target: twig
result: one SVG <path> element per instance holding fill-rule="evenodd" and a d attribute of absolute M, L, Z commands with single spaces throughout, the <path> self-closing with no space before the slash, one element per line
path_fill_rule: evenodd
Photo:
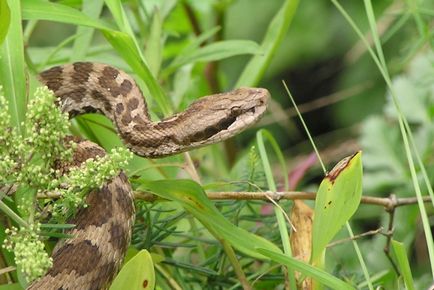
<path fill-rule="evenodd" d="M 333 247 L 340 244 L 353 240 L 359 239 L 366 236 L 375 235 L 382 232 L 383 228 L 384 227 L 381 227 L 375 230 L 368 231 L 364 233 L 357 235 L 355 235 L 352 237 L 347 238 L 335 241 L 327 245 L 327 248 Z"/>
<path fill-rule="evenodd" d="M 386 233 L 387 238 L 386 240 L 386 244 L 383 250 L 384 250 L 386 256 L 392 265 L 394 269 L 398 276 L 400 276 L 400 272 L 398 267 L 394 261 L 390 253 L 390 246 L 393 235 L 393 229 L 395 213 L 395 208 L 386 208 L 386 210 L 389 214 L 389 220 L 388 229 Z M 389 198 L 394 201 L 398 200 L 395 194 L 391 194 Z"/>
<path fill-rule="evenodd" d="M 275 201 L 286 200 L 315 200 L 316 194 L 313 192 L 289 191 L 283 192 L 208 192 L 207 195 L 209 199 L 214 200 L 258 200 L 269 201 L 270 198 Z M 382 206 L 389 211 L 401 206 L 416 204 L 418 200 L 414 197 L 406 198 L 397 198 L 392 195 L 389 197 L 385 198 L 369 196 L 362 196 L 361 200 L 361 204 Z M 162 201 L 165 200 L 149 192 L 135 191 L 134 193 L 135 199 L 151 202 Z M 60 195 L 54 192 L 48 193 L 38 194 L 37 198 L 51 198 L 55 199 L 60 197 Z M 432 201 L 429 196 L 424 196 L 423 201 L 427 203 Z"/>
<path fill-rule="evenodd" d="M 193 10 L 190 5 L 186 2 L 185 1 L 182 3 L 182 7 L 183 7 L 190 22 L 192 28 L 195 35 L 198 36 L 202 33 L 201 30 L 198 19 L 197 18 Z"/>
<path fill-rule="evenodd" d="M 294 200 L 298 199 L 303 200 L 315 200 L 316 194 L 312 192 L 285 191 L 287 192 L 208 192 L 207 195 L 209 199 L 214 200 L 262 200 L 266 201 L 270 198 L 276 201 L 283 200 Z M 376 205 L 385 207 L 387 211 L 402 206 L 416 204 L 418 200 L 414 197 L 406 198 L 395 198 L 389 197 L 385 198 L 369 196 L 362 196 L 361 200 L 361 204 Z M 136 199 L 152 202 L 164 199 L 147 192 L 136 191 L 134 194 Z M 423 202 L 430 202 L 431 200 L 429 196 L 423 196 Z"/>
<path fill-rule="evenodd" d="M 15 268 L 17 267 L 10 266 L 0 269 L 0 275 L 2 275 L 13 271 L 17 269 Z"/>

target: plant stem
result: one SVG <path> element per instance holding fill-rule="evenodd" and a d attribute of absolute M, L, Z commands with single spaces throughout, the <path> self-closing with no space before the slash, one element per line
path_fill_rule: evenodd
<path fill-rule="evenodd" d="M 0 211 L 2 211 L 8 216 L 12 219 L 18 224 L 21 226 L 19 227 L 28 227 L 28 223 L 19 216 L 2 201 L 0 199 Z"/>

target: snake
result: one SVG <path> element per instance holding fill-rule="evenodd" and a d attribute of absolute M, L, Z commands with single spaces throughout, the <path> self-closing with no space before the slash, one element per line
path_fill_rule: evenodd
<path fill-rule="evenodd" d="M 77 62 L 53 67 L 40 73 L 38 77 L 41 83 L 47 86 L 56 95 L 59 108 L 71 118 L 85 113 L 101 113 L 111 120 L 117 133 L 127 148 L 137 155 L 147 158 L 158 158 L 176 154 L 225 140 L 239 133 L 259 120 L 266 110 L 270 95 L 267 89 L 243 87 L 224 93 L 214 94 L 197 99 L 183 111 L 160 121 L 152 121 L 145 98 L 133 77 L 121 70 L 106 64 L 90 62 Z M 56 247 L 52 254 L 52 266 L 45 275 L 30 284 L 27 289 L 38 290 L 108 289 L 119 270 L 130 242 L 135 215 L 133 193 L 132 188 L 125 173 L 121 170 L 118 175 L 108 181 L 99 189 L 91 191 L 86 198 L 87 207 L 81 208 L 69 223 L 75 224 L 74 228 L 66 232 L 70 237 Z M 72 161 L 62 166 L 66 171 L 75 166 L 79 166 L 88 159 L 105 155 L 105 150 L 93 142 L 73 137 L 77 144 Z"/>

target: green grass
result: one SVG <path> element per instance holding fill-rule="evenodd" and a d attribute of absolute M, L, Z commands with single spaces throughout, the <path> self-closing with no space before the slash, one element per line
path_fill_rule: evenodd
<path fill-rule="evenodd" d="M 144 93 L 155 121 L 182 110 L 198 97 L 242 86 L 269 87 L 273 97 L 267 116 L 270 125 L 263 129 L 262 122 L 235 140 L 160 160 L 148 160 L 135 156 L 126 169 L 136 192 L 152 192 L 166 200 L 153 202 L 136 201 L 137 218 L 130 250 L 131 255 L 145 248 L 153 257 L 138 255 L 130 264 L 138 263 L 146 269 L 154 265 L 156 285 L 163 289 L 236 289 L 240 287 L 258 289 L 284 289 L 286 283 L 295 289 L 298 276 L 314 278 L 316 288 L 349 289 L 375 289 L 378 285 L 390 290 L 404 284 L 407 289 L 425 289 L 434 277 L 434 246 L 429 220 L 434 202 L 424 204 L 422 196 L 434 197 L 431 184 L 434 170 L 432 159 L 434 97 L 430 89 L 434 80 L 430 64 L 434 64 L 432 19 L 434 8 L 428 1 L 404 1 L 402 5 L 388 1 L 349 3 L 333 0 L 326 3 L 311 3 L 288 0 L 264 2 L 244 0 L 196 3 L 192 1 L 124 1 L 110 0 L 82 1 L 0 0 L 0 83 L 8 100 L 11 124 L 20 130 L 29 98 L 37 84 L 35 74 L 50 66 L 76 61 L 92 61 L 108 63 L 124 70 L 133 76 Z M 209 201 L 204 191 L 287 191 L 289 187 L 319 193 L 317 204 L 305 202 L 315 210 L 313 250 L 315 258 L 308 263 L 293 258 L 289 236 L 292 230 L 284 216 L 290 213 L 291 201 L 281 200 L 276 205 L 260 201 L 231 200 Z M 320 186 L 324 173 L 346 154 L 339 153 L 328 159 L 331 149 L 340 148 L 339 143 L 357 138 L 363 153 L 363 195 L 382 197 L 394 192 L 397 197 L 416 197 L 417 207 L 408 205 L 389 213 L 372 205 L 359 205 L 359 199 L 346 199 L 347 190 L 360 186 L 361 172 L 344 178 L 344 185 Z M 288 102 L 286 91 L 291 91 L 298 103 L 306 103 L 310 90 L 321 77 L 330 82 L 316 90 L 326 95 L 358 85 L 369 84 L 359 95 L 327 107 L 329 113 L 317 112 L 302 116 L 303 128 L 297 129 L 298 120 L 288 120 L 285 112 Z M 122 144 L 109 121 L 102 116 L 88 115 L 71 120 L 71 133 L 95 141 L 108 150 Z M 0 224 L 0 240 L 5 239 L 5 229 L 12 225 L 25 225 L 30 221 L 17 210 L 15 197 L 1 195 L 0 210 L 5 217 Z M 375 225 L 387 229 L 389 217 L 396 228 L 390 240 L 381 235 L 365 237 L 326 249 L 331 241 L 357 236 Z M 293 175 L 302 171 L 294 165 L 312 150 L 312 144 L 320 158 L 321 166 L 308 166 L 296 184 L 289 184 Z M 0 274 L 0 284 L 1 289 L 20 289 L 26 284 L 19 269 Z M 324 70 L 319 64 L 331 59 L 339 60 L 337 81 L 326 76 L 331 66 Z M 422 244 L 428 246 L 425 260 L 419 261 L 413 254 L 417 236 L 423 236 Z M 316 133 L 319 123 L 331 124 L 339 142 Z M 63 236 L 59 231 L 69 225 L 54 225 L 43 219 L 42 229 L 54 236 Z M 14 266 L 13 255 L 2 248 L 1 265 Z M 143 279 L 127 265 L 121 277 Z M 347 57 L 357 47 L 361 52 L 355 61 L 349 62 Z M 388 256 L 382 252 L 385 245 L 391 246 L 394 255 Z M 302 76 L 297 84 L 290 80 L 294 71 Z M 332 210 L 323 210 L 332 199 Z M 46 241 L 47 249 L 53 248 L 51 242 Z M 383 101 L 386 90 L 390 99 Z M 416 225 L 420 215 L 421 229 Z M 282 79 L 290 78 L 283 87 Z"/>

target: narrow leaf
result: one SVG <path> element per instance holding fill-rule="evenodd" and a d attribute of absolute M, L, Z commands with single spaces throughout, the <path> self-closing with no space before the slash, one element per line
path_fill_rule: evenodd
<path fill-rule="evenodd" d="M 210 201 L 207 197 L 201 186 L 190 180 L 162 180 L 143 183 L 140 188 L 153 192 L 158 195 L 167 199 L 175 201 L 179 203 L 189 212 L 195 217 L 219 240 L 223 239 L 230 243 L 234 248 L 247 255 L 260 259 L 266 258 L 257 252 L 256 248 L 264 248 L 274 252 L 280 252 L 280 249 L 270 242 L 241 228 L 237 227 L 228 221 L 217 209 Z"/>
<path fill-rule="evenodd" d="M 289 268 L 298 271 L 307 276 L 310 277 L 332 289 L 351 290 L 356 288 L 335 277 L 321 269 L 312 266 L 304 262 L 298 260 L 292 257 L 279 253 L 278 253 L 265 249 L 258 248 L 257 251 L 262 254 L 268 257 L 274 261 L 285 265 Z"/>
<path fill-rule="evenodd" d="M 159 73 L 162 61 L 162 39 L 161 41 L 162 35 L 162 31 L 163 25 L 159 10 L 155 8 L 153 16 L 150 33 L 145 52 L 145 58 L 154 77 L 157 77 Z"/>
<path fill-rule="evenodd" d="M 166 115 L 170 115 L 172 111 L 164 92 L 152 74 L 144 60 L 141 53 L 139 52 L 133 39 L 126 33 L 118 31 L 108 30 L 103 31 L 105 37 L 118 52 L 134 71 L 145 83 L 150 93 L 157 103 L 162 111 Z"/>
<path fill-rule="evenodd" d="M 409 262 L 407 254 L 405 248 L 403 244 L 395 240 L 392 240 L 392 247 L 396 257 L 397 263 L 401 271 L 401 273 L 403 277 L 406 288 L 406 289 L 410 290 L 414 290 L 415 288 L 413 279 Z"/>
<path fill-rule="evenodd" d="M 21 134 L 20 124 L 24 121 L 26 106 L 26 81 L 24 68 L 25 68 L 23 44 L 21 10 L 20 1 L 8 1 L 11 13 L 11 20 L 9 29 L 6 37 L 0 48 L 0 83 L 3 87 L 4 96 L 9 101 L 9 111 L 11 115 L 11 119 L 12 125 L 17 127 Z"/>
<path fill-rule="evenodd" d="M 264 37 L 261 47 L 262 54 L 253 57 L 246 66 L 237 82 L 235 87 L 248 86 L 255 86 L 263 76 L 273 56 L 276 49 L 283 39 L 295 13 L 299 0 L 286 0 L 276 15 L 271 22 Z"/>
<path fill-rule="evenodd" d="M 78 35 L 74 42 L 70 59 L 72 61 L 76 61 L 83 60 L 88 52 L 91 45 L 91 43 L 95 29 L 94 27 L 90 27 L 78 26 L 77 28 L 76 35 Z M 103 7 L 104 1 L 102 0 L 97 0 L 93 1 L 84 1 L 82 5 L 82 10 L 84 14 L 94 19 L 98 19 Z"/>
<path fill-rule="evenodd" d="M 0 0 L 0 46 L 6 36 L 10 23 L 10 10 L 6 0 Z"/>
<path fill-rule="evenodd" d="M 105 23 L 99 20 L 89 17 L 85 14 L 75 9 L 68 6 L 56 3 L 46 1 L 38 0 L 22 0 L 23 10 L 23 19 L 32 20 L 46 20 L 72 24 L 77 25 L 94 27 L 100 29 L 111 29 L 111 27 Z"/>
<path fill-rule="evenodd" d="M 220 60 L 234 56 L 238 55 L 251 54 L 259 54 L 261 51 L 260 46 L 256 42 L 248 40 L 227 40 L 225 41 L 219 41 L 197 49 L 189 51 L 174 60 L 169 69 L 173 70 L 183 65 L 190 63 L 215 61 Z"/>

